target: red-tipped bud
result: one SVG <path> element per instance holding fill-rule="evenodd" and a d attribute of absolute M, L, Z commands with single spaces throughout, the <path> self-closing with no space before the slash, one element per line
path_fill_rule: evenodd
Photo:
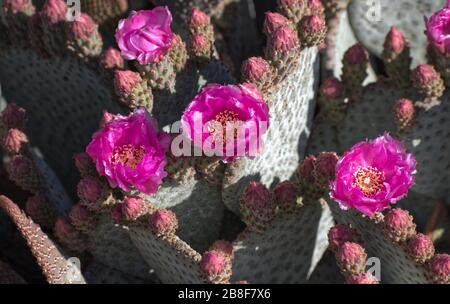
<path fill-rule="evenodd" d="M 81 40 L 85 40 L 89 39 L 89 38 L 96 29 L 98 27 L 97 25 L 88 14 L 81 13 L 79 17 L 70 24 L 69 30 L 71 35 L 74 39 Z"/>
<path fill-rule="evenodd" d="M 24 147 L 28 144 L 28 140 L 26 135 L 21 131 L 17 129 L 9 129 L 4 139 L 3 145 L 7 152 L 12 154 L 16 154 L 22 151 L 23 151 Z"/>
<path fill-rule="evenodd" d="M 336 252 L 344 243 L 349 242 L 354 242 L 355 240 L 355 232 L 349 225 L 339 224 L 333 227 L 329 230 L 328 235 L 329 246 L 332 251 Z"/>
<path fill-rule="evenodd" d="M 206 36 L 199 34 L 198 35 L 194 35 L 191 39 L 190 44 L 190 49 L 193 54 L 198 57 L 210 57 L 211 51 L 211 47 L 210 42 Z"/>
<path fill-rule="evenodd" d="M 274 190 L 275 198 L 277 203 L 281 206 L 295 206 L 297 201 L 297 192 L 296 188 L 292 182 L 288 181 L 284 181 L 280 183 L 274 188 Z"/>
<path fill-rule="evenodd" d="M 420 263 L 424 263 L 428 261 L 433 257 L 435 253 L 435 249 L 431 238 L 423 234 L 417 234 L 411 238 L 408 242 L 408 251 L 410 255 L 416 262 Z"/>
<path fill-rule="evenodd" d="M 220 252 L 216 251 L 212 250 L 214 251 L 209 251 L 205 253 L 202 257 L 200 264 L 200 269 L 201 267 L 202 272 L 209 276 L 219 275 L 220 274 L 225 270 L 227 262 L 227 257 L 223 254 Z"/>
<path fill-rule="evenodd" d="M 407 240 L 416 234 L 416 226 L 413 221 L 413 218 L 407 211 L 397 208 L 390 211 L 384 218 L 384 230 L 387 236 L 392 240 L 396 242 L 401 242 Z"/>
<path fill-rule="evenodd" d="M 386 37 L 384 44 L 384 49 L 387 54 L 392 54 L 397 55 L 401 53 L 402 53 L 405 48 L 406 44 L 406 41 L 404 36 L 396 27 L 392 27 L 387 36 Z"/>
<path fill-rule="evenodd" d="M 290 19 L 294 21 L 295 23 L 299 21 L 303 15 L 307 7 L 306 6 L 306 1 L 304 0 L 278 0 L 278 7 L 281 12 Z"/>
<path fill-rule="evenodd" d="M 88 175 L 93 175 L 95 172 L 95 165 L 92 159 L 88 154 L 83 152 L 84 153 L 79 153 L 75 155 L 74 156 L 74 160 L 76 168 L 77 168 L 81 175 L 85 176 Z"/>
<path fill-rule="evenodd" d="M 61 22 L 65 20 L 68 9 L 66 2 L 62 0 L 46 0 L 42 9 L 41 14 L 41 15 L 45 21 L 54 24 Z"/>
<path fill-rule="evenodd" d="M 406 129 L 411 126 L 415 116 L 415 109 L 414 105 L 412 101 L 407 99 L 399 99 L 395 104 L 393 109 L 393 113 L 395 121 L 399 129 L 402 130 Z"/>
<path fill-rule="evenodd" d="M 85 202 L 94 203 L 98 202 L 103 197 L 104 193 L 104 188 L 102 184 L 98 179 L 91 177 L 85 177 L 78 183 L 77 190 L 78 195 L 81 200 Z"/>
<path fill-rule="evenodd" d="M 373 276 L 369 274 L 361 274 L 363 275 L 350 276 L 347 278 L 346 283 L 349 284 L 366 284 L 364 285 L 371 284 L 379 284 L 379 281 Z"/>
<path fill-rule="evenodd" d="M 336 257 L 337 263 L 340 268 L 342 272 L 348 275 L 359 275 L 364 273 L 365 271 L 367 256 L 363 247 L 356 243 L 347 242 L 340 246 L 336 253 Z"/>
<path fill-rule="evenodd" d="M 161 209 L 154 212 L 151 216 L 149 222 L 151 230 L 157 235 L 164 235 L 175 234 L 178 227 L 178 221 L 175 214 L 169 210 Z"/>
<path fill-rule="evenodd" d="M 107 124 L 113 120 L 115 119 L 115 115 L 104 110 L 102 118 L 100 122 L 100 128 L 104 128 L 106 124 Z"/>
<path fill-rule="evenodd" d="M 298 38 L 297 32 L 287 25 L 278 29 L 269 37 L 268 44 L 271 53 L 278 52 L 282 54 L 287 54 L 300 46 L 300 42 Z"/>
<path fill-rule="evenodd" d="M 344 97 L 345 90 L 344 86 L 341 81 L 336 78 L 332 77 L 327 79 L 323 82 L 323 83 L 320 89 L 320 94 L 321 92 L 322 96 L 330 100 L 334 100 L 341 99 Z"/>
<path fill-rule="evenodd" d="M 271 12 L 266 12 L 263 27 L 263 31 L 266 35 L 270 36 L 272 34 L 278 29 L 281 27 L 288 26 L 291 24 L 289 20 L 287 18 L 280 14 Z"/>
<path fill-rule="evenodd" d="M 339 159 L 338 155 L 333 152 L 321 152 L 317 158 L 314 169 L 313 173 L 315 180 L 316 184 L 321 187 L 328 187 L 329 183 L 335 176 L 335 171 L 336 165 Z"/>
<path fill-rule="evenodd" d="M 258 182 L 252 181 L 246 188 L 244 192 L 244 203 L 247 208 L 254 210 L 258 210 L 268 208 L 273 202 L 273 196 L 269 189 L 262 184 Z"/>
<path fill-rule="evenodd" d="M 210 248 L 210 250 L 219 252 L 225 255 L 226 256 L 230 256 L 230 258 L 233 254 L 233 246 L 228 241 L 222 240 L 216 240 Z"/>
<path fill-rule="evenodd" d="M 75 205 L 74 205 L 71 210 L 69 216 L 70 219 L 73 226 L 77 228 L 77 229 L 86 233 L 88 233 L 92 232 L 95 227 L 95 223 L 93 219 L 94 217 L 92 213 L 84 206 L 79 203 Z"/>
<path fill-rule="evenodd" d="M 192 28 L 204 28 L 210 25 L 211 22 L 210 17 L 203 12 L 196 8 L 193 8 L 189 17 L 188 18 L 188 26 Z"/>
<path fill-rule="evenodd" d="M 116 91 L 119 96 L 127 96 L 131 94 L 133 90 L 142 80 L 141 76 L 137 73 L 132 71 L 126 71 L 118 70 L 116 71 L 115 72 L 115 77 L 114 81 L 115 89 Z"/>
<path fill-rule="evenodd" d="M 315 178 L 313 174 L 315 168 L 316 162 L 316 158 L 313 156 L 307 156 L 300 164 L 298 170 L 299 175 L 300 179 L 305 181 L 309 183 L 313 183 L 315 182 Z"/>
<path fill-rule="evenodd" d="M 254 83 L 259 83 L 263 81 L 267 76 L 270 72 L 270 64 L 264 59 L 260 57 L 252 57 L 244 61 L 241 67 L 241 71 L 242 77 L 244 81 L 248 81 Z"/>
<path fill-rule="evenodd" d="M 4 9 L 8 12 L 10 12 L 14 14 L 26 12 L 25 11 L 32 5 L 31 0 L 5 0 L 3 4 Z"/>
<path fill-rule="evenodd" d="M 418 89 L 420 93 L 428 97 L 441 97 L 445 91 L 445 87 L 444 82 L 439 73 L 431 65 L 423 64 L 418 66 L 413 70 L 412 75 L 412 80 L 414 87 Z"/>
<path fill-rule="evenodd" d="M 145 200 L 139 197 L 126 197 L 121 205 L 122 211 L 122 216 L 125 221 L 134 221 L 139 218 L 142 214 L 144 210 L 145 206 Z"/>
<path fill-rule="evenodd" d="M 110 47 L 103 53 L 100 60 L 100 64 L 103 69 L 108 70 L 119 68 L 119 69 L 124 67 L 124 61 L 121 55 L 120 51 L 112 47 Z"/>
<path fill-rule="evenodd" d="M 450 282 L 450 255 L 446 254 L 439 254 L 435 256 L 431 262 L 430 268 L 433 275 L 435 282 L 442 284 L 449 284 Z"/>
<path fill-rule="evenodd" d="M 347 50 L 344 55 L 343 61 L 345 65 L 351 65 L 349 66 L 356 65 L 360 65 L 365 64 L 367 63 L 369 59 L 369 55 L 366 49 L 360 44 L 356 44 Z"/>
<path fill-rule="evenodd" d="M 1 119 L 3 124 L 6 129 L 16 128 L 17 129 L 23 130 L 25 125 L 26 115 L 26 111 L 22 108 L 13 103 L 6 105 L 6 108 L 2 111 Z"/>
<path fill-rule="evenodd" d="M 26 212 L 34 221 L 40 225 L 50 228 L 52 228 L 54 224 L 55 216 L 53 211 L 48 200 L 44 196 L 40 195 L 34 195 L 36 196 L 29 197 L 26 202 L 25 207 Z"/>
<path fill-rule="evenodd" d="M 299 30 L 302 44 L 308 46 L 320 45 L 324 42 L 327 30 L 326 22 L 323 16 L 313 15 L 311 16 L 306 16 L 302 18 L 299 24 Z"/>

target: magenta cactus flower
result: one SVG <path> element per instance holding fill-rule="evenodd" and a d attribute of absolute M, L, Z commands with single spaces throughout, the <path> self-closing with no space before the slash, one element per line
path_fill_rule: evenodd
<path fill-rule="evenodd" d="M 172 16 L 167 7 L 157 7 L 152 10 L 132 11 L 128 18 L 120 20 L 115 36 L 118 45 L 121 50 L 123 57 L 128 60 L 136 60 L 143 65 L 158 62 L 166 55 L 171 47 L 173 39 L 173 34 L 171 30 Z"/>
<path fill-rule="evenodd" d="M 269 126 L 269 109 L 256 86 L 246 85 L 237 86 L 233 85 L 208 84 L 194 99 L 184 112 L 181 120 L 184 134 L 209 157 L 215 155 L 222 158 L 224 162 L 229 162 L 244 156 L 254 157 L 258 155 L 262 148 L 262 142 L 261 137 Z"/>
<path fill-rule="evenodd" d="M 167 174 L 164 169 L 166 163 L 165 158 L 165 152 L 169 145 L 168 136 L 158 133 L 156 120 L 151 117 L 143 108 L 139 108 L 128 116 L 116 115 L 113 120 L 107 123 L 102 130 L 93 135 L 93 139 L 87 147 L 86 151 L 93 160 L 100 175 L 106 177 L 111 187 L 118 187 L 124 191 L 130 191 L 132 187 L 147 194 L 152 194 L 156 192 L 163 179 Z"/>
<path fill-rule="evenodd" d="M 450 30 L 449 32 L 450 24 L 450 3 L 447 2 L 446 6 L 437 12 L 429 18 L 425 18 L 426 28 L 426 33 L 430 44 L 439 52 L 444 55 L 450 55 Z"/>
<path fill-rule="evenodd" d="M 342 209 L 354 208 L 368 216 L 373 216 L 374 213 L 382 211 L 406 196 L 409 189 L 413 184 L 416 165 L 416 161 L 411 154 L 407 154 L 403 145 L 386 133 L 386 134 L 371 141 L 364 141 L 359 143 L 350 149 L 339 161 L 336 166 L 335 179 L 331 184 L 331 190 L 330 194 L 331 198 L 338 202 Z"/>

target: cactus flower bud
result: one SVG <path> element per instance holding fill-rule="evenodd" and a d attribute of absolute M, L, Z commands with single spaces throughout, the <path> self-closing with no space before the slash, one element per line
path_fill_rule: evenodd
<path fill-rule="evenodd" d="M 42 195 L 39 194 L 28 198 L 25 205 L 25 210 L 28 215 L 37 223 L 42 226 L 49 228 L 53 228 L 55 220 L 55 215 L 47 199 Z"/>
<path fill-rule="evenodd" d="M 361 44 L 356 44 L 347 50 L 344 55 L 344 64 L 353 65 L 359 65 L 367 63 L 369 59 L 368 53 Z"/>
<path fill-rule="evenodd" d="M 190 15 L 189 15 L 187 23 L 190 28 L 204 28 L 210 25 L 211 22 L 210 17 L 203 12 L 196 8 L 193 8 Z"/>
<path fill-rule="evenodd" d="M 363 247 L 356 243 L 346 242 L 340 246 L 336 253 L 336 257 L 337 263 L 343 273 L 347 275 L 362 275 L 365 271 L 366 263 L 367 259 L 367 255 Z"/>
<path fill-rule="evenodd" d="M 31 0 L 5 0 L 3 4 L 4 9 L 8 12 L 15 14 L 23 12 L 25 12 L 32 4 Z"/>
<path fill-rule="evenodd" d="M 347 284 L 379 284 L 379 282 L 375 277 L 370 274 L 363 274 L 361 275 L 349 276 L 346 281 Z"/>
<path fill-rule="evenodd" d="M 416 234 L 416 226 L 413 222 L 413 217 L 406 211 L 398 208 L 390 211 L 384 218 L 384 230 L 387 236 L 392 240 L 396 242 L 402 242 L 407 240 Z"/>
<path fill-rule="evenodd" d="M 116 93 L 122 102 L 126 105 L 133 109 L 141 106 L 145 107 L 149 111 L 151 111 L 153 104 L 153 97 L 151 89 L 148 85 L 146 81 L 144 81 L 138 73 L 132 71 L 128 71 L 116 70 L 115 73 L 114 84 Z"/>
<path fill-rule="evenodd" d="M 279 206 L 295 206 L 297 202 L 297 192 L 296 188 L 292 182 L 288 181 L 284 181 L 280 183 L 274 188 L 275 199 Z"/>
<path fill-rule="evenodd" d="M 297 23 L 303 16 L 307 8 L 307 5 L 306 0 L 278 0 L 278 7 L 281 13 L 286 16 L 295 23 Z"/>
<path fill-rule="evenodd" d="M 23 155 L 15 155 L 10 161 L 7 167 L 7 169 L 10 179 L 14 181 L 18 185 L 24 189 L 33 192 L 37 192 L 40 186 L 38 174 L 31 159 Z"/>
<path fill-rule="evenodd" d="M 104 194 L 104 188 L 102 184 L 98 179 L 91 177 L 85 177 L 78 183 L 77 190 L 78 195 L 81 200 L 88 203 L 94 203 L 98 202 L 103 198 Z"/>
<path fill-rule="evenodd" d="M 109 47 L 102 55 L 100 61 L 100 65 L 103 69 L 107 70 L 111 70 L 116 68 L 120 69 L 124 67 L 124 61 L 120 53 L 120 51 L 112 47 Z"/>
<path fill-rule="evenodd" d="M 415 116 L 415 109 L 414 105 L 412 101 L 407 99 L 399 99 L 395 104 L 393 110 L 394 118 L 397 125 L 400 130 L 405 130 L 411 126 Z"/>
<path fill-rule="evenodd" d="M 266 51 L 266 56 L 272 60 L 276 60 L 287 61 L 287 57 L 293 52 L 300 48 L 300 42 L 298 37 L 297 32 L 288 26 L 283 26 L 276 30 L 268 39 Z"/>
<path fill-rule="evenodd" d="M 321 92 L 322 96 L 330 100 L 336 100 L 340 99 L 344 97 L 345 90 L 344 86 L 341 81 L 340 82 L 337 78 L 331 77 L 332 78 L 327 78 L 323 83 L 320 89 L 320 94 Z"/>
<path fill-rule="evenodd" d="M 22 130 L 24 129 L 26 117 L 26 113 L 25 109 L 22 108 L 13 103 L 11 103 L 6 106 L 1 115 L 1 119 L 5 129 L 9 129 L 14 128 Z"/>
<path fill-rule="evenodd" d="M 115 73 L 115 80 L 114 82 L 116 91 L 119 96 L 127 96 L 131 94 L 133 90 L 142 80 L 141 76 L 137 73 L 132 71 L 127 71 L 117 70 Z"/>
<path fill-rule="evenodd" d="M 315 178 L 313 174 L 316 162 L 316 157 L 314 156 L 307 156 L 300 164 L 298 170 L 299 178 L 304 181 L 308 183 L 312 184 L 315 182 Z"/>
<path fill-rule="evenodd" d="M 222 240 L 216 240 L 210 248 L 211 251 L 216 251 L 221 253 L 227 256 L 231 257 L 233 254 L 233 246 L 228 241 Z"/>
<path fill-rule="evenodd" d="M 403 52 L 407 44 L 404 35 L 394 26 L 393 26 L 386 37 L 384 44 L 384 51 L 386 55 L 390 55 L 390 57 L 393 56 L 398 55 Z"/>
<path fill-rule="evenodd" d="M 93 161 L 87 153 L 79 153 L 75 155 L 74 154 L 74 159 L 75 165 L 78 170 L 82 176 L 93 175 L 95 174 L 95 165 Z"/>
<path fill-rule="evenodd" d="M 54 233 L 59 239 L 63 239 L 67 236 L 71 234 L 74 230 L 72 226 L 70 224 L 66 219 L 62 217 L 58 217 L 55 223 Z"/>
<path fill-rule="evenodd" d="M 83 232 L 88 234 L 92 232 L 95 228 L 95 223 L 93 219 L 93 215 L 86 207 L 79 203 L 75 205 L 74 205 L 71 210 L 69 214 L 69 217 L 72 224 L 75 227 L 79 230 Z"/>
<path fill-rule="evenodd" d="M 51 24 L 55 24 L 61 22 L 65 20 L 68 8 L 66 2 L 62 0 L 47 0 L 44 4 L 43 9 L 42 7 L 41 15 L 43 18 L 43 20 Z"/>
<path fill-rule="evenodd" d="M 9 129 L 7 133 L 4 138 L 3 145 L 7 152 L 13 154 L 17 154 L 22 151 L 23 151 L 24 147 L 28 144 L 28 140 L 26 135 L 21 131 L 17 129 Z"/>
<path fill-rule="evenodd" d="M 126 197 L 121 205 L 122 211 L 122 216 L 125 221 L 134 221 L 140 217 L 144 211 L 145 203 L 144 199 L 143 199 L 139 197 Z"/>
<path fill-rule="evenodd" d="M 430 267 L 433 277 L 433 278 L 436 283 L 445 284 L 449 284 L 450 282 L 450 255 L 446 254 L 437 254 L 433 259 L 431 262 Z"/>
<path fill-rule="evenodd" d="M 328 235 L 329 246 L 332 251 L 337 252 L 337 251 L 344 243 L 349 242 L 354 242 L 355 240 L 355 231 L 348 225 L 341 224 L 337 224 L 329 230 Z"/>
<path fill-rule="evenodd" d="M 193 56 L 199 58 L 197 59 L 206 60 L 210 58 L 212 53 L 211 50 L 211 45 L 209 39 L 205 36 L 201 34 L 197 34 L 192 37 L 190 41 L 189 49 Z"/>
<path fill-rule="evenodd" d="M 103 114 L 102 118 L 99 125 L 102 130 L 105 126 L 107 124 L 115 119 L 116 115 L 113 114 L 106 111 L 104 111 Z"/>
<path fill-rule="evenodd" d="M 426 64 L 423 64 L 418 66 L 413 70 L 412 75 L 412 81 L 415 88 L 419 90 L 419 92 L 427 97 L 441 97 L 445 91 L 445 87 L 444 82 L 439 73 L 431 66 Z"/>
<path fill-rule="evenodd" d="M 408 242 L 408 252 L 413 259 L 418 263 L 424 263 L 428 261 L 433 257 L 435 253 L 435 249 L 431 238 L 423 234 L 417 234 L 411 238 Z"/>
<path fill-rule="evenodd" d="M 92 19 L 90 16 L 84 13 L 81 13 L 79 17 L 70 24 L 70 26 L 69 31 L 73 38 L 79 40 L 87 40 L 91 35 L 97 27 L 97 25 Z"/>
<path fill-rule="evenodd" d="M 244 61 L 241 67 L 241 72 L 242 78 L 244 82 L 249 82 L 257 84 L 257 85 L 262 84 L 268 79 L 270 79 L 271 69 L 270 64 L 264 59 L 260 57 L 251 57 Z"/>
<path fill-rule="evenodd" d="M 54 231 L 55 235 L 59 240 L 64 245 L 70 250 L 79 253 L 85 251 L 87 247 L 87 243 L 85 239 L 81 236 L 79 232 L 74 229 L 72 225 L 68 221 L 68 220 L 62 217 L 58 217 L 54 227 Z"/>
<path fill-rule="evenodd" d="M 275 215 L 275 211 L 276 207 L 273 195 L 270 190 L 260 183 L 255 181 L 251 181 L 244 191 L 243 200 L 241 204 L 241 210 L 243 219 L 250 227 L 258 229 L 264 229 L 265 225 L 271 221 Z"/>
<path fill-rule="evenodd" d="M 161 209 L 154 212 L 151 216 L 149 222 L 151 230 L 158 236 L 175 234 L 178 227 L 178 221 L 175 214 L 169 210 Z"/>
<path fill-rule="evenodd" d="M 325 10 L 325 9 L 321 1 L 322 0 L 308 0 L 308 9 L 307 7 L 308 14 L 306 15 L 316 15 L 321 16 L 324 14 Z"/>
<path fill-rule="evenodd" d="M 313 175 L 315 179 L 315 184 L 323 188 L 328 188 L 330 182 L 335 176 L 335 171 L 336 165 L 339 160 L 339 158 L 337 154 L 333 152 L 321 152 L 317 158 L 314 168 Z"/>
<path fill-rule="evenodd" d="M 208 276 L 217 275 L 224 271 L 226 265 L 227 259 L 225 255 L 218 251 L 213 250 L 208 252 L 207 252 L 203 255 L 200 263 L 200 267 L 203 272 Z"/>
<path fill-rule="evenodd" d="M 309 47 L 314 46 L 318 46 L 324 43 L 326 37 L 327 29 L 326 22 L 323 16 L 313 15 L 311 16 L 307 16 L 303 17 L 299 24 L 300 42 L 301 40 L 302 45 Z"/>
<path fill-rule="evenodd" d="M 291 24 L 289 20 L 281 14 L 277 13 L 270 12 L 266 12 L 263 27 L 263 33 L 267 35 L 268 36 L 272 35 L 275 31 L 281 27 L 285 26 L 289 26 Z"/>

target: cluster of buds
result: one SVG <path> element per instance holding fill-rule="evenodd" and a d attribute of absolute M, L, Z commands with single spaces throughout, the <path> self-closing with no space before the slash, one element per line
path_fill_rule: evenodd
<path fill-rule="evenodd" d="M 357 234 L 349 225 L 338 224 L 330 229 L 328 234 L 330 250 L 334 252 L 338 267 L 340 268 L 341 272 L 345 277 L 348 284 L 379 284 L 378 280 L 370 274 L 366 272 L 367 255 L 363 247 L 357 243 Z"/>
<path fill-rule="evenodd" d="M 200 62 L 207 62 L 212 58 L 214 45 L 214 31 L 213 27 L 211 23 L 210 17 L 203 12 L 195 8 L 191 12 L 191 13 L 188 17 L 187 24 L 190 35 L 189 45 L 188 48 L 190 56 Z"/>

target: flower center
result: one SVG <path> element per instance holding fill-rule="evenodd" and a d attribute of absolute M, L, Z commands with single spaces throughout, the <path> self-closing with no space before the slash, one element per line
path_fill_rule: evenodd
<path fill-rule="evenodd" d="M 382 172 L 377 169 L 373 167 L 369 166 L 370 167 L 362 168 L 361 167 L 354 173 L 353 180 L 353 184 L 352 182 L 353 187 L 357 187 L 366 197 L 372 196 L 378 193 L 383 187 L 383 183 L 385 179 L 383 172 Z"/>
<path fill-rule="evenodd" d="M 229 110 L 225 110 L 217 114 L 214 118 L 207 123 L 207 129 L 210 134 L 214 137 L 216 141 L 219 140 L 225 143 L 227 138 L 226 131 L 227 125 L 233 129 L 234 133 L 234 139 L 236 139 L 238 134 L 239 127 L 241 123 L 241 121 L 238 116 L 238 114 L 234 112 Z"/>
<path fill-rule="evenodd" d="M 142 160 L 144 156 L 145 150 L 142 146 L 138 147 L 129 144 L 114 148 L 113 153 L 111 159 L 114 164 L 119 163 L 132 169 L 135 170 Z"/>

